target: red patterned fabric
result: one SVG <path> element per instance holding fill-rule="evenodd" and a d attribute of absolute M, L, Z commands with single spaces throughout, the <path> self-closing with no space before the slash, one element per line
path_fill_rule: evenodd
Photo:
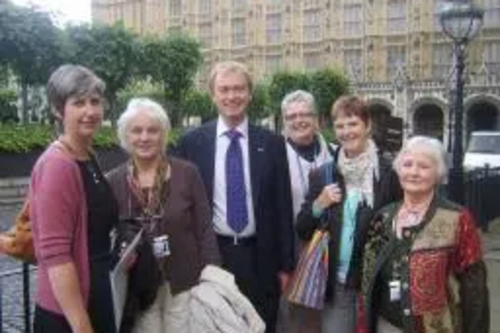
<path fill-rule="evenodd" d="M 369 330 L 367 326 L 366 319 L 366 312 L 364 306 L 365 305 L 363 296 L 360 292 L 360 294 L 358 294 L 357 311 L 357 319 L 355 332 L 358 333 L 369 333 Z"/>
<path fill-rule="evenodd" d="M 415 315 L 421 315 L 425 313 L 437 311 L 446 306 L 447 300 L 447 294 L 446 290 L 447 284 L 447 275 L 448 251 L 445 249 L 437 249 L 439 250 L 417 252 L 412 255 L 410 262 L 410 286 L 412 301 L 412 308 Z"/>
<path fill-rule="evenodd" d="M 454 260 L 454 271 L 457 273 L 461 273 L 469 266 L 481 260 L 483 252 L 480 237 L 474 220 L 469 211 L 464 209 L 460 216 L 459 227 L 457 241 L 457 247 Z"/>

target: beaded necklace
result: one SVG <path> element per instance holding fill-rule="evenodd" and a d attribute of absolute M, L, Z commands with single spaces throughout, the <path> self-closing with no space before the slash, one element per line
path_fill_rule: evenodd
<path fill-rule="evenodd" d="M 132 194 L 134 195 L 138 202 L 140 207 L 140 216 L 136 218 L 144 225 L 148 225 L 147 232 L 152 233 L 163 215 L 164 209 L 165 187 L 166 181 L 170 176 L 170 166 L 164 157 L 160 162 L 156 170 L 153 186 L 150 188 L 145 188 L 140 184 L 139 177 L 139 172 L 136 164 L 132 158 L 128 164 L 127 181 Z M 129 197 L 129 210 L 132 211 L 131 197 Z"/>

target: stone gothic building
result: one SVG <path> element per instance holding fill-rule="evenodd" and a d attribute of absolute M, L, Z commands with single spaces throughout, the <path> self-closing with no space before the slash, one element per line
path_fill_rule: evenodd
<path fill-rule="evenodd" d="M 225 59 L 239 60 L 248 64 L 258 79 L 280 69 L 313 70 L 326 66 L 342 67 L 351 80 L 354 90 L 368 96 L 375 120 L 380 119 L 389 114 L 403 119 L 403 127 L 406 134 L 418 133 L 432 135 L 448 141 L 450 88 L 453 82 L 452 45 L 439 27 L 437 8 L 445 0 L 92 0 L 93 22 L 110 24 L 121 20 L 128 28 L 142 34 L 152 33 L 159 34 L 183 30 L 197 38 L 202 45 L 205 63 L 199 78 L 201 86 L 205 83 L 207 71 L 214 62 Z M 482 129 L 500 130 L 500 0 L 475 0 L 485 8 L 484 26 L 481 32 L 468 47 L 465 100 L 465 127 L 467 131 Z"/>

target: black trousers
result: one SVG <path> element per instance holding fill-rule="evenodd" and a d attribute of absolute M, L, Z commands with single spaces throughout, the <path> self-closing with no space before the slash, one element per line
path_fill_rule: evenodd
<path fill-rule="evenodd" d="M 71 333 L 72 330 L 68 322 L 64 316 L 55 313 L 44 309 L 37 305 L 36 304 L 35 308 L 33 329 L 34 333 Z"/>
<path fill-rule="evenodd" d="M 220 252 L 223 262 L 223 267 L 234 275 L 237 285 L 242 292 L 250 301 L 266 324 L 266 333 L 275 333 L 279 307 L 280 294 L 279 289 L 278 278 L 276 275 L 276 288 L 268 288 L 269 283 L 263 283 L 258 276 L 256 239 L 254 237 L 239 239 L 236 243 L 232 237 L 218 236 L 217 238 Z"/>

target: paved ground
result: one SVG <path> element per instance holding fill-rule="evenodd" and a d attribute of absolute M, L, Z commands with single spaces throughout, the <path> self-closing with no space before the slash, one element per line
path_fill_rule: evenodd
<path fill-rule="evenodd" d="M 487 233 L 483 236 L 485 251 L 485 260 L 488 267 L 488 280 L 490 292 L 491 320 L 491 333 L 500 333 L 500 234 Z"/>
<path fill-rule="evenodd" d="M 22 280 L 20 274 L 4 276 L 1 274 L 9 271 L 21 269 L 20 263 L 1 255 L 0 256 L 0 319 L 3 328 L 0 332 L 11 333 L 23 332 L 22 325 L 23 312 L 22 309 Z M 485 252 L 485 260 L 488 267 L 491 308 L 491 333 L 500 333 L 500 227 L 484 235 L 483 236 Z M 19 207 L 5 206 L 0 206 L 0 231 L 6 230 L 12 222 L 13 218 Z M 36 274 L 31 274 L 31 291 L 33 291 L 33 281 Z"/>
<path fill-rule="evenodd" d="M 16 333 L 25 332 L 24 327 L 23 297 L 22 293 L 23 287 L 21 271 L 22 267 L 19 261 L 13 260 L 0 254 L 0 313 L 1 333 Z M 17 211 L 19 210 L 20 206 L 4 206 L 0 205 L 0 230 L 3 231 L 9 228 Z M 36 272 L 30 275 L 30 289 L 32 294 L 34 287 L 34 280 L 36 276 Z"/>

